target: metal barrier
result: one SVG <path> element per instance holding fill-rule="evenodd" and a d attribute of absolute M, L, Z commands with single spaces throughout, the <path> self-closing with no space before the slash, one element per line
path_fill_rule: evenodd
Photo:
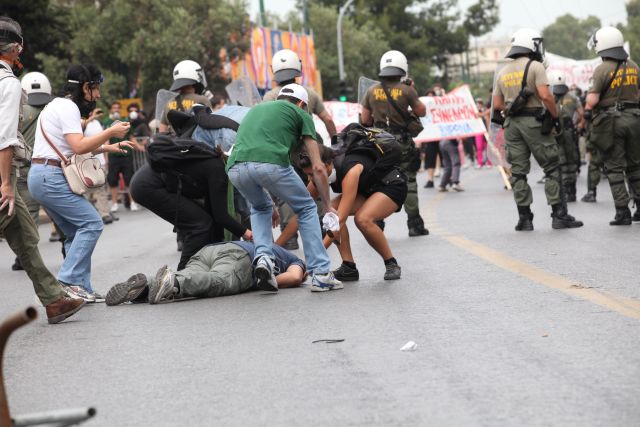
<path fill-rule="evenodd" d="M 60 410 L 43 413 L 31 414 L 11 419 L 6 392 L 4 384 L 3 359 L 5 347 L 8 339 L 14 331 L 37 318 L 37 310 L 33 307 L 29 307 L 7 318 L 0 326 L 0 427 L 19 427 L 36 426 L 65 427 L 79 424 L 95 416 L 96 412 L 95 408 L 88 408 L 65 410 Z"/>

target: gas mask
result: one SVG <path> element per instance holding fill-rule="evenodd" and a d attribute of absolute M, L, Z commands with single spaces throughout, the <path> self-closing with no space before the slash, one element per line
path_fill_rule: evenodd
<path fill-rule="evenodd" d="M 109 116 L 111 120 L 119 120 L 121 117 L 119 112 L 117 111 L 109 113 Z"/>
<path fill-rule="evenodd" d="M 139 115 L 137 111 L 133 110 L 129 112 L 128 116 L 130 120 L 130 121 L 134 121 L 138 119 Z"/>

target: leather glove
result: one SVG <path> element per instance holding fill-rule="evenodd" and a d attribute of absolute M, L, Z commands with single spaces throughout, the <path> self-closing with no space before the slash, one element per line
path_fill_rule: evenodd
<path fill-rule="evenodd" d="M 560 118 L 556 118 L 554 119 L 553 120 L 553 126 L 557 134 L 558 134 L 562 133 L 563 127 L 562 129 L 562 125 L 559 119 Z"/>

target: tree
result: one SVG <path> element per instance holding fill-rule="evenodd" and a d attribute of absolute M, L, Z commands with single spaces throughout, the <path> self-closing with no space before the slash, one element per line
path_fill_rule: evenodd
<path fill-rule="evenodd" d="M 498 22 L 498 7 L 495 0 L 480 0 L 467 11 L 466 18 L 462 21 L 457 0 L 357 0 L 351 16 L 358 26 L 367 23 L 384 35 L 391 49 L 401 50 L 408 58 L 410 69 L 410 73 L 419 88 L 425 88 L 433 83 L 432 70 L 434 65 L 443 70 L 445 83 L 448 79 L 447 70 L 447 63 L 451 54 L 461 53 L 467 50 L 470 35 L 478 36 L 487 32 Z M 336 8 L 343 4 L 345 0 L 318 0 L 321 4 Z"/>
<path fill-rule="evenodd" d="M 58 58 L 69 58 L 68 53 L 64 47 L 69 38 L 68 11 L 54 2 L 47 0 L 32 0 L 28 1 L 3 1 L 0 10 L 0 15 L 8 16 L 17 21 L 22 27 L 25 49 L 20 58 L 27 72 L 41 69 L 42 61 L 36 55 L 40 52 L 46 52 Z"/>
<path fill-rule="evenodd" d="M 570 14 L 566 14 L 557 18 L 555 22 L 546 27 L 543 31 L 543 34 L 545 47 L 549 52 L 577 60 L 593 58 L 596 54 L 587 48 L 587 43 L 590 37 L 595 31 L 601 27 L 600 18 L 593 16 L 589 16 L 583 20 L 578 19 Z"/>
<path fill-rule="evenodd" d="M 632 56 L 634 51 L 640 52 L 640 0 L 631 0 L 626 4 L 627 16 L 627 25 L 621 28 L 625 38 L 629 43 Z M 635 55 L 636 58 L 638 55 Z"/>

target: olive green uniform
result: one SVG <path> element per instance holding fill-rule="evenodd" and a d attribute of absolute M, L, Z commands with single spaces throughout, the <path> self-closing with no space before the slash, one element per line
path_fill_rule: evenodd
<path fill-rule="evenodd" d="M 623 61 L 615 76 L 613 75 L 618 62 L 610 59 L 605 59 L 594 71 L 592 82 L 589 93 L 601 94 L 607 84 L 610 85 L 601 97 L 593 112 L 592 127 L 590 135 L 590 142 L 601 151 L 616 209 L 624 208 L 628 209 L 630 198 L 625 182 L 626 178 L 633 193 L 640 194 L 640 144 L 637 140 L 640 136 L 640 109 L 638 105 L 640 86 L 638 80 L 639 69 L 635 62 L 629 60 Z"/>
<path fill-rule="evenodd" d="M 547 77 L 544 66 L 539 62 L 533 61 L 530 66 L 527 77 L 526 86 L 533 91 L 533 95 L 529 97 L 522 112 L 506 118 L 503 126 L 506 143 L 506 153 L 507 161 L 512 165 L 512 175 L 510 179 L 516 204 L 520 207 L 529 207 L 533 201 L 531 188 L 527 182 L 527 176 L 530 171 L 530 160 L 531 154 L 544 171 L 546 177 L 545 184 L 545 194 L 549 205 L 561 204 L 560 187 L 559 154 L 558 145 L 552 135 L 542 135 L 541 131 L 542 125 L 534 115 L 542 109 L 543 105 L 536 92 L 538 86 L 548 85 Z M 502 68 L 498 75 L 494 95 L 502 96 L 506 104 L 512 103 L 520 91 L 525 68 L 529 58 L 521 57 L 514 60 Z"/>
<path fill-rule="evenodd" d="M 575 200 L 575 195 L 577 175 L 580 162 L 580 156 L 578 144 L 578 136 L 573 119 L 576 112 L 581 106 L 580 101 L 577 97 L 569 93 L 563 96 L 558 98 L 556 104 L 559 116 L 562 123 L 563 129 L 562 133 L 556 136 L 556 140 L 559 148 L 559 164 L 561 173 L 562 183 L 566 194 Z"/>
<path fill-rule="evenodd" d="M 583 199 L 583 201 L 595 201 L 596 189 L 601 179 L 601 173 L 604 163 L 600 150 L 590 142 L 591 124 L 587 124 L 587 140 L 586 149 L 590 154 L 590 159 L 587 172 L 587 186 L 588 194 Z M 593 198 L 587 196 L 592 192 Z"/>
<path fill-rule="evenodd" d="M 404 209 L 408 216 L 408 225 L 410 229 L 414 221 L 419 222 L 418 228 L 423 228 L 423 223 L 419 211 L 419 203 L 417 189 L 416 174 L 420 166 L 419 152 L 411 136 L 406 130 L 406 120 L 388 101 L 386 93 L 381 84 L 375 84 L 368 89 L 362 101 L 362 106 L 371 112 L 374 122 L 374 126 L 385 129 L 394 135 L 402 147 L 402 158 L 400 167 L 406 175 L 408 192 L 404 205 Z M 411 86 L 400 82 L 386 83 L 393 100 L 402 111 L 409 111 L 409 107 L 416 109 L 420 103 L 417 91 Z"/>
<path fill-rule="evenodd" d="M 10 178 L 15 196 L 14 212 L 12 216 L 8 216 L 8 207 L 0 211 L 0 235 L 5 237 L 10 247 L 17 257 L 32 282 L 37 295 L 44 306 L 51 304 L 66 295 L 56 279 L 45 266 L 38 249 L 39 235 L 37 227 L 30 215 L 27 207 L 16 188 L 17 173 L 18 168 L 12 166 Z M 11 75 L 0 66 L 0 80 L 15 78 L 12 73 Z M 24 152 L 24 147 L 10 147 L 6 149 L 13 149 L 14 153 Z M 23 91 L 22 105 L 26 105 L 26 96 Z M 19 161 L 14 154 L 13 166 L 20 166 L 15 162 Z M 22 136 L 18 131 L 18 139 L 24 144 Z M 22 113 L 19 105 L 15 109 L 20 112 L 22 121 Z M 23 157 L 18 154 L 18 158 Z"/>
<path fill-rule="evenodd" d="M 326 110 L 322 99 L 318 93 L 313 89 L 307 86 L 303 87 L 307 90 L 309 101 L 307 105 L 307 111 L 311 114 L 319 115 Z M 266 93 L 263 98 L 263 102 L 276 100 L 281 89 L 281 86 L 276 86 Z"/>
<path fill-rule="evenodd" d="M 191 109 L 195 104 L 201 104 L 211 108 L 211 104 L 208 98 L 204 96 L 193 93 L 188 93 L 186 94 L 180 94 L 174 99 L 168 102 L 164 109 L 161 119 L 161 124 L 169 126 L 169 123 L 167 117 L 168 112 L 171 110 L 187 111 Z"/>
<path fill-rule="evenodd" d="M 30 161 L 22 161 L 18 169 L 16 186 L 17 190 L 27 207 L 30 214 L 36 225 L 39 223 L 39 216 L 40 206 L 38 202 L 33 199 L 28 189 L 27 178 L 30 168 Z M 32 152 L 35 139 L 36 126 L 38 117 L 44 106 L 35 107 L 25 103 L 22 110 L 23 118 L 20 124 L 20 130 L 24 138 L 25 144 L 29 147 L 27 151 Z"/>

